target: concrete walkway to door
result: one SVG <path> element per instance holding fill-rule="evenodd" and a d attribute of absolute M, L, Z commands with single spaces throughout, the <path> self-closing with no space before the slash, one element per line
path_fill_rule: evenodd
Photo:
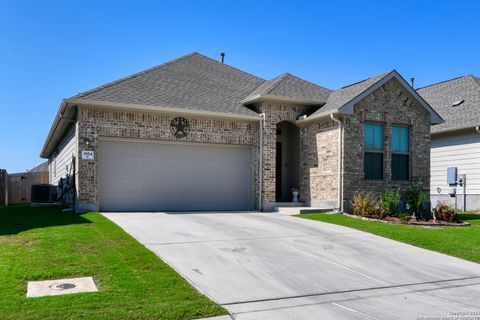
<path fill-rule="evenodd" d="M 145 213 L 103 213 L 109 218 L 168 263 L 200 291 L 226 308 L 234 319 L 418 319 L 436 316 L 450 317 L 454 320 L 456 314 L 466 313 L 480 318 L 480 265 L 348 228 L 320 222 L 268 213 Z"/>

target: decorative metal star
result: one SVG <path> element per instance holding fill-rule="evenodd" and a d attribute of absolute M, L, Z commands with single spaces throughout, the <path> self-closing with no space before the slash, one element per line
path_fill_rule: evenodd
<path fill-rule="evenodd" d="M 189 132 L 190 128 L 189 124 L 187 119 L 182 117 L 175 117 L 171 122 L 171 131 L 174 136 L 178 138 L 183 138 L 187 136 Z"/>

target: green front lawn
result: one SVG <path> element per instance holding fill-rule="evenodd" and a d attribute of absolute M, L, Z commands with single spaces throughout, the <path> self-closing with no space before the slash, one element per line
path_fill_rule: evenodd
<path fill-rule="evenodd" d="M 59 208 L 33 208 L 23 205 L 21 206 L 0 207 L 0 319 L 191 319 L 226 314 L 225 310 L 199 293 L 165 263 L 118 227 L 98 213 L 77 214 L 73 213 L 62 213 Z M 26 289 L 28 281 L 78 277 L 92 275 L 99 289 L 99 293 L 89 293 L 37 298 L 26 298 Z"/>
<path fill-rule="evenodd" d="M 399 241 L 427 249 L 436 251 L 468 260 L 475 262 L 480 263 L 480 214 L 459 214 L 460 220 L 473 224 L 468 227 L 428 227 L 430 228 L 388 224 L 379 222 L 358 220 L 344 215 L 312 213 L 314 214 L 303 214 L 298 217 L 320 221 L 344 226 L 356 229 Z"/>

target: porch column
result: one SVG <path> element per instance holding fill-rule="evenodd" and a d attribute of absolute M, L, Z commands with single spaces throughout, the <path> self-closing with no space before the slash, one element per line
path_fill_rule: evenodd
<path fill-rule="evenodd" d="M 302 203 L 303 201 L 309 206 L 311 202 L 310 181 L 310 168 L 318 166 L 318 159 L 315 153 L 316 148 L 314 143 L 316 142 L 310 138 L 310 134 L 308 128 L 304 127 L 299 129 L 300 139 L 300 168 L 299 189 Z"/>
<path fill-rule="evenodd" d="M 263 172 L 262 176 L 263 180 L 262 185 L 262 204 L 264 212 L 272 209 L 272 204 L 275 203 L 276 191 L 276 124 L 268 113 L 265 116 L 265 120 L 263 128 L 263 151 L 262 155 L 263 159 Z"/>

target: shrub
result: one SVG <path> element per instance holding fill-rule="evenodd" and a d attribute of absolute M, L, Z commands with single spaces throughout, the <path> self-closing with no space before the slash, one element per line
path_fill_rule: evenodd
<path fill-rule="evenodd" d="M 457 222 L 458 220 L 458 211 L 446 202 L 439 202 L 435 208 L 433 210 L 434 214 L 435 214 L 437 219 L 443 221 L 450 222 Z"/>
<path fill-rule="evenodd" d="M 426 198 L 426 194 L 420 187 L 416 186 L 415 186 L 408 189 L 405 194 L 405 198 L 407 203 L 410 207 L 410 208 L 414 213 L 419 214 L 422 203 L 424 202 Z"/>
<path fill-rule="evenodd" d="M 368 192 L 367 193 L 363 192 L 355 192 L 352 205 L 353 209 L 353 214 L 361 216 L 365 216 L 374 210 L 374 201 L 373 194 Z"/>
<path fill-rule="evenodd" d="M 395 191 L 386 191 L 380 194 L 380 205 L 381 209 L 385 215 L 390 216 L 397 216 L 398 214 L 398 210 L 400 203 L 400 190 L 398 189 Z"/>
<path fill-rule="evenodd" d="M 412 216 L 410 214 L 406 213 L 401 213 L 399 216 L 400 220 L 407 222 L 411 220 Z"/>
<path fill-rule="evenodd" d="M 354 214 L 360 216 L 373 218 L 380 219 L 384 218 L 385 216 L 379 205 L 375 199 L 373 193 L 369 192 L 359 192 L 355 193 L 352 205 Z"/>

